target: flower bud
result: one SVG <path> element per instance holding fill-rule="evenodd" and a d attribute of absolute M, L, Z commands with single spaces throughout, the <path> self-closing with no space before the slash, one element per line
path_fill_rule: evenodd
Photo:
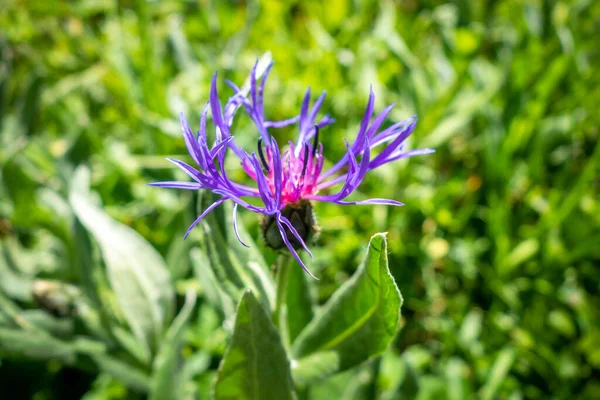
<path fill-rule="evenodd" d="M 297 202 L 288 204 L 281 210 L 281 215 L 288 219 L 301 238 L 306 243 L 317 235 L 319 230 L 311 202 L 306 200 L 301 200 Z M 275 250 L 282 249 L 286 247 L 277 225 L 275 216 L 266 216 L 262 222 L 262 230 L 265 241 L 268 246 Z M 296 239 L 294 234 L 284 225 L 286 237 L 296 251 L 302 247 L 301 243 Z"/>
<path fill-rule="evenodd" d="M 63 317 L 72 316 L 76 314 L 77 309 L 75 300 L 80 294 L 80 290 L 76 287 L 59 281 L 41 280 L 36 280 L 33 286 L 33 298 L 37 306 L 49 312 L 57 317 Z"/>

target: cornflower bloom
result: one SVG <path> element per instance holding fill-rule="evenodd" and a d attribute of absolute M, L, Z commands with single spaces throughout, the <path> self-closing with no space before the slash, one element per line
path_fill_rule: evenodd
<path fill-rule="evenodd" d="M 310 106 L 310 88 L 306 91 L 299 115 L 282 121 L 265 120 L 264 105 L 264 90 L 266 81 L 273 64 L 269 64 L 259 83 L 256 63 L 251 71 L 249 89 L 243 90 L 231 82 L 226 83 L 235 91 L 223 108 L 217 93 L 217 73 L 213 76 L 208 103 L 201 114 L 199 131 L 195 135 L 182 113 L 180 118 L 185 144 L 197 168 L 179 160 L 167 158 L 192 178 L 193 182 L 172 181 L 151 183 L 152 186 L 193 190 L 209 190 L 221 197 L 207 208 L 190 226 L 184 237 L 210 212 L 222 203 L 229 200 L 233 202 L 233 228 L 241 244 L 248 247 L 239 237 L 236 214 L 239 206 L 264 216 L 262 226 L 266 244 L 275 249 L 287 248 L 304 270 L 313 277 L 296 251 L 302 248 L 314 259 L 306 244 L 317 230 L 311 202 L 316 201 L 347 205 L 382 205 L 403 206 L 400 202 L 389 199 L 373 198 L 360 201 L 346 201 L 347 197 L 359 186 L 368 172 L 390 162 L 403 158 L 432 153 L 432 149 L 405 150 L 405 141 L 415 128 L 416 117 L 381 128 L 394 103 L 373 118 L 375 97 L 372 89 L 356 138 L 352 144 L 345 140 L 346 154 L 324 173 L 323 145 L 319 142 L 319 130 L 335 121 L 326 115 L 316 123 L 317 115 L 325 98 L 325 92 Z M 256 150 L 250 154 L 236 144 L 231 133 L 233 118 L 240 108 L 244 109 L 254 123 L 259 133 Z M 257 185 L 251 186 L 232 181 L 224 168 L 225 156 L 229 149 L 238 157 L 245 172 Z M 296 143 L 290 142 L 289 147 L 282 153 L 277 142 L 268 130 L 289 126 L 297 123 L 299 134 Z M 214 145 L 208 146 L 206 121 L 209 107 L 216 130 Z M 336 184 L 343 185 L 340 190 L 332 194 L 321 193 Z M 253 197 L 261 199 L 262 206 L 253 205 L 246 200 Z M 382 147 L 378 154 L 373 155 L 373 150 Z"/>

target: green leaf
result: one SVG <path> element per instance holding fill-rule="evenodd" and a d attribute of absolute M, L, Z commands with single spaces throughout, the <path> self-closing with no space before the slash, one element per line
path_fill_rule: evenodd
<path fill-rule="evenodd" d="M 324 399 L 347 400 L 370 400 L 376 398 L 371 394 L 367 393 L 373 379 L 373 373 L 369 365 L 365 364 L 330 377 L 310 386 L 309 390 L 311 399 Z"/>
<path fill-rule="evenodd" d="M 28 358 L 45 361 L 50 360 L 59 361 L 68 365 L 89 368 L 89 358 L 98 370 L 104 372 L 118 379 L 130 388 L 144 392 L 148 390 L 148 378 L 146 374 L 137 368 L 107 354 L 106 347 L 103 343 L 83 338 L 71 339 L 69 342 L 57 339 L 39 330 L 6 329 L 0 327 L 0 356 L 8 355 L 19 359 Z"/>
<path fill-rule="evenodd" d="M 388 269 L 387 245 L 384 233 L 372 236 L 365 260 L 350 280 L 338 289 L 318 314 L 297 338 L 291 349 L 300 369 L 311 354 L 329 351 L 337 352 L 339 358 L 339 370 L 345 370 L 383 353 L 397 332 L 399 320 L 399 313 L 402 302 L 402 297 Z M 313 379 L 321 378 L 324 376 L 316 374 Z"/>
<path fill-rule="evenodd" d="M 185 362 L 181 370 L 181 378 L 184 383 L 183 391 L 184 391 L 183 397 L 186 399 L 197 398 L 205 398 L 198 396 L 199 388 L 198 381 L 206 377 L 209 373 L 207 372 L 211 365 L 212 357 L 208 351 L 198 349 L 195 352 L 185 359 Z M 216 372 L 213 369 L 212 372 Z"/>
<path fill-rule="evenodd" d="M 137 367 L 121 360 L 121 358 L 107 354 L 107 346 L 103 343 L 83 337 L 78 337 L 69 343 L 77 350 L 79 357 L 75 366 L 88 365 L 89 357 L 99 372 L 105 373 L 117 379 L 129 388 L 146 393 L 149 386 L 149 379 L 148 375 Z"/>
<path fill-rule="evenodd" d="M 184 233 L 185 232 L 178 232 L 174 240 L 172 240 L 166 255 L 166 263 L 170 270 L 171 275 L 175 281 L 183 279 L 188 275 L 190 268 L 190 262 L 189 255 L 193 242 L 188 240 L 180 240 Z"/>
<path fill-rule="evenodd" d="M 304 387 L 318 379 L 316 377 L 327 377 L 339 371 L 340 367 L 340 358 L 338 353 L 330 350 L 314 353 L 304 358 L 292 368 L 292 374 L 294 382 L 297 387 Z"/>
<path fill-rule="evenodd" d="M 74 330 L 74 322 L 72 318 L 64 317 L 58 318 L 43 310 L 39 309 L 32 309 L 28 310 L 23 310 L 20 314 L 20 316 L 23 320 L 41 330 L 60 337 L 68 337 L 72 335 Z"/>
<path fill-rule="evenodd" d="M 20 326 L 29 328 L 31 325 L 21 318 L 21 310 L 14 301 L 5 295 L 1 286 L 0 288 L 0 317 L 3 317 L 3 325 L 9 325 L 12 327 L 16 327 Z"/>
<path fill-rule="evenodd" d="M 238 230 L 241 238 L 250 248 L 241 245 L 236 236 L 233 228 L 232 211 L 232 205 L 226 202 L 207 215 L 196 229 L 200 232 L 203 249 L 208 259 L 216 277 L 218 283 L 229 296 L 236 302 L 247 288 L 256 293 L 259 300 L 266 309 L 270 309 L 274 301 L 275 293 L 273 280 L 268 273 L 269 269 L 261 253 L 246 231 L 240 220 L 238 224 Z M 199 198 L 198 207 L 199 213 L 218 198 L 210 193 L 203 193 Z"/>
<path fill-rule="evenodd" d="M 202 292 L 210 304 L 220 311 L 227 318 L 233 317 L 235 313 L 235 305 L 231 297 L 226 294 L 215 275 L 207 256 L 200 248 L 193 248 L 190 253 L 190 258 L 194 269 L 195 275 L 202 288 Z"/>
<path fill-rule="evenodd" d="M 137 368 L 122 361 L 117 358 L 101 353 L 88 354 L 91 357 L 99 371 L 103 372 L 122 382 L 125 386 L 138 391 L 146 393 L 150 384 L 149 377 L 142 371 Z"/>
<path fill-rule="evenodd" d="M 70 201 L 76 215 L 82 224 L 95 238 L 101 250 L 106 266 L 110 284 L 115 293 L 125 318 L 137 339 L 148 349 L 153 349 L 161 338 L 165 323 L 169 321 L 174 307 L 174 291 L 165 262 L 158 252 L 134 230 L 113 220 L 100 209 L 91 204 L 88 199 L 72 192 Z"/>
<path fill-rule="evenodd" d="M 446 384 L 448 400 L 460 400 L 474 397 L 471 389 L 470 380 L 470 372 L 469 365 L 461 359 L 457 357 L 451 357 L 448 361 L 445 372 L 446 380 Z"/>
<path fill-rule="evenodd" d="M 0 291 L 4 292 L 12 298 L 22 301 L 32 301 L 32 292 L 33 282 L 30 278 L 16 272 L 11 268 L 9 260 L 12 256 L 8 248 L 0 241 Z"/>
<path fill-rule="evenodd" d="M 311 295 L 311 288 L 308 279 L 308 275 L 295 263 L 287 267 L 291 269 L 289 274 L 286 300 L 287 308 L 287 327 L 290 341 L 293 342 L 303 329 L 313 318 L 314 314 L 313 310 L 314 304 L 314 299 Z"/>
<path fill-rule="evenodd" d="M 8 329 L 0 328 L 0 355 L 6 354 L 21 358 L 25 357 L 33 359 L 44 360 L 54 359 L 70 364 L 74 363 L 76 359 L 76 348 L 70 344 L 56 339 L 40 331 L 15 329 Z"/>
<path fill-rule="evenodd" d="M 490 400 L 496 398 L 496 394 L 509 372 L 516 357 L 516 353 L 514 349 L 509 347 L 504 347 L 499 353 L 494 363 L 489 372 L 486 383 L 481 389 L 479 395 L 480 399 Z"/>
<path fill-rule="evenodd" d="M 215 386 L 215 400 L 221 400 L 234 399 L 238 400 L 287 399 L 296 399 L 290 372 L 290 365 L 279 335 L 267 314 L 250 291 L 246 291 L 239 304 L 233 336 L 229 347 L 220 365 Z"/>
<path fill-rule="evenodd" d="M 152 356 L 147 348 L 128 330 L 118 325 L 114 325 L 109 329 L 112 335 L 122 348 L 144 365 L 151 365 Z"/>
<path fill-rule="evenodd" d="M 196 302 L 196 293 L 192 290 L 188 290 L 183 308 L 170 326 L 154 360 L 151 389 L 149 399 L 151 400 L 174 399 L 183 399 L 183 381 L 181 371 L 182 371 L 181 348 L 183 336 Z"/>
<path fill-rule="evenodd" d="M 102 308 L 102 303 L 98 295 L 98 289 L 99 283 L 97 277 L 101 274 L 98 262 L 94 262 L 92 255 L 92 244 L 88 232 L 78 219 L 75 219 L 73 226 L 73 234 L 74 238 L 75 256 L 77 260 L 79 277 L 81 283 L 81 287 L 84 292 L 98 308 Z"/>
<path fill-rule="evenodd" d="M 394 398 L 405 398 L 407 399 L 416 398 L 419 393 L 421 389 L 420 382 L 414 367 L 411 364 L 411 363 L 405 360 L 403 364 L 403 375 L 402 380 L 400 384 L 397 389 L 397 392 Z M 423 391 L 426 392 L 426 386 Z"/>

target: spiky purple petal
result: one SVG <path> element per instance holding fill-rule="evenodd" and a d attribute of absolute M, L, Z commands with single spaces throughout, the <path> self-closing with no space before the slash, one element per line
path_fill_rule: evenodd
<path fill-rule="evenodd" d="M 239 242 L 245 247 L 250 248 L 248 247 L 251 247 L 244 243 L 240 237 L 237 224 L 237 209 L 238 205 L 236 202 L 233 206 L 232 216 L 234 231 Z"/>

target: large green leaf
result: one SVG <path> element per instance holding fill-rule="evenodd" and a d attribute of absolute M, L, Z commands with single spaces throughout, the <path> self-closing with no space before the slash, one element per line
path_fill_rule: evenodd
<path fill-rule="evenodd" d="M 124 316 L 134 334 L 147 349 L 153 349 L 161 337 L 166 323 L 170 320 L 174 306 L 174 291 L 165 262 L 158 252 L 134 230 L 113 220 L 100 209 L 90 203 L 86 197 L 73 192 L 70 201 L 77 218 L 96 240 L 101 250 L 106 266 L 110 284 L 116 295 Z"/>
<path fill-rule="evenodd" d="M 383 233 L 372 236 L 365 260 L 350 280 L 340 287 L 318 314 L 300 334 L 294 343 L 292 350 L 294 358 L 298 360 L 298 368 L 302 368 L 303 362 L 315 362 L 314 354 L 327 354 L 328 365 L 334 358 L 332 352 L 338 354 L 339 370 L 347 369 L 384 352 L 397 331 L 402 297 L 388 269 L 386 237 Z M 304 381 L 310 381 L 310 377 L 303 375 Z M 321 374 L 313 378 L 322 378 Z"/>
<path fill-rule="evenodd" d="M 246 291 L 239 304 L 233 336 L 229 347 L 220 365 L 215 386 L 215 400 L 232 400 L 295 399 L 294 389 L 290 372 L 290 364 L 278 334 L 269 317 L 250 291 Z"/>
<path fill-rule="evenodd" d="M 193 310 L 196 303 L 196 294 L 190 289 L 186 295 L 185 304 L 167 332 L 165 338 L 162 342 L 153 363 L 153 372 L 150 396 L 150 400 L 171 400 L 182 399 L 184 394 L 183 387 L 182 373 L 181 347 L 184 333 Z"/>
<path fill-rule="evenodd" d="M 274 300 L 274 285 L 271 277 L 268 272 L 268 267 L 261 253 L 246 231 L 242 223 L 238 223 L 238 230 L 241 238 L 250 248 L 242 246 L 235 235 L 232 217 L 232 205 L 226 202 L 206 216 L 197 229 L 200 233 L 203 249 L 217 279 L 218 284 L 222 287 L 223 291 L 237 301 L 245 290 L 249 288 L 256 294 L 260 302 L 266 309 L 270 309 Z M 198 207 L 199 213 L 218 198 L 210 193 L 203 193 L 199 198 Z"/>

